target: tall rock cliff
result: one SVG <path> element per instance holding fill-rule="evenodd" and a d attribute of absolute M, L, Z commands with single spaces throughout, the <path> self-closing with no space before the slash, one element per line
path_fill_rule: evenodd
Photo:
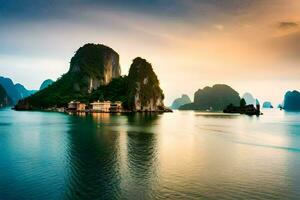
<path fill-rule="evenodd" d="M 69 101 L 76 99 L 82 101 L 87 101 L 90 94 L 101 85 L 107 85 L 112 79 L 120 76 L 119 55 L 112 49 L 106 46 L 99 44 L 87 44 L 78 49 L 75 54 L 71 59 L 69 71 L 56 81 L 49 86 L 39 91 L 35 94 L 19 102 L 15 109 L 41 109 L 56 106 L 66 106 Z"/>
<path fill-rule="evenodd" d="M 139 57 L 134 59 L 129 71 L 128 76 L 120 76 L 119 56 L 115 51 L 108 47 L 101 45 L 87 44 L 77 50 L 71 61 L 69 71 L 56 81 L 49 86 L 31 96 L 20 101 L 14 108 L 18 110 L 45 109 L 52 107 L 57 107 L 66 106 L 69 101 L 76 100 L 87 103 L 99 100 L 122 101 L 124 109 L 131 111 L 171 111 L 164 107 L 163 101 L 164 97 L 162 89 L 160 88 L 159 81 L 150 63 Z"/>
<path fill-rule="evenodd" d="M 82 84 L 74 83 L 74 90 L 84 90 L 90 93 L 101 85 L 107 85 L 113 78 L 117 78 L 121 75 L 121 71 L 119 61 L 119 56 L 114 50 L 109 47 L 103 45 L 97 44 L 98 45 L 92 44 L 87 44 L 78 49 L 75 55 L 72 57 L 70 66 L 69 73 L 80 76 Z"/>
<path fill-rule="evenodd" d="M 155 111 L 164 110 L 164 106 L 163 102 L 164 96 L 162 89 L 160 88 L 159 81 L 153 69 L 151 64 L 144 59 L 138 57 L 134 59 L 129 71 L 128 78 L 128 105 L 129 109 L 136 111 Z"/>

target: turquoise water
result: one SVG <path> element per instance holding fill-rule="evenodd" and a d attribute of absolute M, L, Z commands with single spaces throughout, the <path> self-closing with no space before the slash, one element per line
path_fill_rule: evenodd
<path fill-rule="evenodd" d="M 74 116 L 58 113 L 36 112 L 18 112 L 6 109 L 0 111 L 0 199 L 136 199 L 299 199 L 300 195 L 300 113 L 288 113 L 276 110 L 265 110 L 263 116 L 253 117 L 236 115 L 208 114 L 188 111 L 160 114 L 134 114 L 130 115 L 104 114 L 98 114 L 86 116 Z"/>

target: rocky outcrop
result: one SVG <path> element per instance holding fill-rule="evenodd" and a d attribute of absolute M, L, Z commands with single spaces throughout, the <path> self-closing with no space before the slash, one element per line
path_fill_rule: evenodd
<path fill-rule="evenodd" d="M 51 85 L 54 81 L 50 79 L 46 79 L 45 82 L 44 80 L 39 89 L 40 90 L 42 90 L 46 88 Z"/>
<path fill-rule="evenodd" d="M 19 83 L 15 84 L 14 83 L 10 78 L 0 77 L 0 83 L 2 86 L 6 91 L 11 100 L 12 100 L 13 104 L 17 103 L 19 100 L 27 97 L 35 93 L 37 91 L 35 90 L 30 90 L 26 89 L 23 85 Z"/>
<path fill-rule="evenodd" d="M 13 102 L 9 96 L 8 95 L 6 91 L 2 85 L 0 85 L 0 108 L 8 106 L 10 106 L 14 103 Z"/>
<path fill-rule="evenodd" d="M 285 110 L 288 111 L 300 111 L 300 93 L 298 91 L 294 90 L 293 92 L 289 91 L 285 94 L 284 101 L 284 105 L 283 105 Z"/>
<path fill-rule="evenodd" d="M 246 102 L 246 105 L 255 105 L 256 103 L 256 101 L 252 94 L 251 94 L 247 92 L 242 96 L 243 100 L 244 98 Z"/>
<path fill-rule="evenodd" d="M 35 94 L 19 102 L 16 107 L 20 108 L 24 107 L 24 109 L 43 109 L 51 107 L 56 107 L 66 106 L 69 101 L 76 99 L 80 101 L 89 101 L 89 95 L 101 85 L 107 85 L 112 79 L 120 76 L 119 55 L 112 49 L 106 46 L 99 44 L 87 44 L 78 49 L 75 54 L 71 59 L 69 71 L 56 81 L 47 87 L 39 91 Z"/>
<path fill-rule="evenodd" d="M 174 100 L 171 106 L 172 109 L 177 109 L 186 104 L 187 104 L 191 103 L 191 101 L 188 95 L 183 94 L 181 97 Z"/>
<path fill-rule="evenodd" d="M 74 83 L 74 87 L 75 91 L 86 91 L 90 93 L 97 88 L 102 85 L 107 85 L 113 78 L 117 78 L 121 75 L 121 71 L 119 61 L 119 55 L 114 50 L 109 47 L 103 45 L 97 44 L 87 44 L 78 49 L 75 55 L 72 57 L 70 66 L 69 73 L 81 76 L 81 83 Z"/>
<path fill-rule="evenodd" d="M 20 98 L 21 100 L 21 96 L 15 86 L 13 82 L 10 78 L 0 77 L 0 83 L 7 93 L 9 97 L 10 97 L 13 102 L 14 103 L 16 103 Z"/>
<path fill-rule="evenodd" d="M 39 91 L 35 94 L 19 102 L 15 107 L 16 110 L 36 110 L 61 107 L 66 107 L 69 101 L 76 100 L 82 102 L 89 103 L 98 100 L 121 101 L 123 106 L 126 111 L 161 111 L 170 112 L 171 110 L 164 107 L 163 100 L 164 96 L 157 77 L 153 70 L 151 64 L 144 59 L 138 57 L 134 59 L 129 71 L 128 76 L 120 76 L 119 55 L 112 49 L 103 45 L 88 44 L 80 47 L 71 60 L 69 71 L 56 81 L 49 86 Z"/>
<path fill-rule="evenodd" d="M 14 85 L 16 86 L 15 87 L 19 94 L 21 98 L 22 99 L 27 97 L 37 92 L 36 90 L 28 90 L 22 85 L 18 83 Z"/>
<path fill-rule="evenodd" d="M 271 102 L 267 101 L 263 103 L 263 108 L 273 108 L 273 106 Z"/>
<path fill-rule="evenodd" d="M 159 111 L 165 109 L 163 101 L 164 97 L 162 90 L 159 85 L 159 81 L 150 63 L 143 59 L 139 57 L 134 59 L 129 71 L 128 78 L 128 106 L 130 110 L 137 111 Z"/>
<path fill-rule="evenodd" d="M 179 108 L 181 110 L 201 110 L 206 111 L 204 110 L 215 111 L 223 111 L 227 106 L 231 104 L 235 106 L 237 106 L 240 104 L 240 100 L 239 93 L 230 87 L 230 86 L 222 84 L 217 84 L 212 87 L 206 87 L 202 89 L 199 89 L 194 95 L 194 101 L 193 103 L 184 105 Z"/>

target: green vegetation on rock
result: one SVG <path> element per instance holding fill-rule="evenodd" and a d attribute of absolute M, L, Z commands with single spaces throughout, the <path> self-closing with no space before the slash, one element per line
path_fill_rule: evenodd
<path fill-rule="evenodd" d="M 160 109 L 165 106 L 163 104 L 164 95 L 162 89 L 160 88 L 159 81 L 156 75 L 153 70 L 152 65 L 144 59 L 138 57 L 134 59 L 129 71 L 128 78 L 128 108 L 132 110 L 156 110 Z"/>
<path fill-rule="evenodd" d="M 35 94 L 19 102 L 18 105 L 27 104 L 27 102 L 31 109 L 41 109 L 56 106 L 60 107 L 61 106 L 66 106 L 69 101 L 76 99 L 83 99 L 84 95 L 79 91 L 74 90 L 73 83 L 78 80 L 78 77 L 77 77 L 72 74 L 66 73 L 68 74 L 65 74 L 59 79 L 48 87 L 44 89 L 39 91 Z"/>
<path fill-rule="evenodd" d="M 39 89 L 40 90 L 42 90 L 46 88 L 51 85 L 54 81 L 50 79 L 46 79 L 45 82 L 44 80 Z"/>
<path fill-rule="evenodd" d="M 113 102 L 117 101 L 121 101 L 123 103 L 123 107 L 126 108 L 128 108 L 128 100 L 127 102 L 128 96 L 127 98 L 128 92 L 128 77 L 126 76 L 120 76 L 122 77 L 114 78 L 108 85 L 102 86 L 100 86 L 97 90 L 93 91 L 89 99 L 89 102 L 91 102 L 99 100 L 103 101 L 104 100 L 108 100 Z"/>
<path fill-rule="evenodd" d="M 247 105 L 245 99 L 243 97 L 240 101 L 240 107 L 245 107 Z"/>
<path fill-rule="evenodd" d="M 125 109 L 136 111 L 156 111 L 164 109 L 163 100 L 164 96 L 159 84 L 158 79 L 152 68 L 151 64 L 144 59 L 138 57 L 134 59 L 129 71 L 128 76 L 120 76 L 119 55 L 110 48 L 102 45 L 88 44 L 78 49 L 71 61 L 70 70 L 60 78 L 47 87 L 39 91 L 35 94 L 22 100 L 16 105 L 15 109 L 44 109 L 54 107 L 65 107 L 71 100 L 77 100 L 81 102 L 88 103 L 98 100 L 121 101 Z"/>
<path fill-rule="evenodd" d="M 16 108 L 23 107 L 26 109 L 42 109 L 52 107 L 58 107 L 65 106 L 72 100 L 78 100 L 84 102 L 89 102 L 91 92 L 101 86 L 108 84 L 112 79 L 120 76 L 119 55 L 112 49 L 103 45 L 97 44 L 87 44 L 82 47 L 80 47 L 71 60 L 69 71 L 56 81 L 46 88 L 27 98 L 19 102 Z"/>

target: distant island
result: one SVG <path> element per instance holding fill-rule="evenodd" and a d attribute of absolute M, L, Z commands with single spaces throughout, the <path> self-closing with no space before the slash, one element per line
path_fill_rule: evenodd
<path fill-rule="evenodd" d="M 284 101 L 283 106 L 286 111 L 300 111 L 300 92 L 295 90 L 293 91 L 288 91 L 285 95 L 284 97 Z"/>
<path fill-rule="evenodd" d="M 162 89 L 160 87 L 159 81 L 153 69 L 151 64 L 144 59 L 139 57 L 135 58 L 132 63 L 129 70 L 128 76 L 121 76 L 121 70 L 119 62 L 119 55 L 111 48 L 101 44 L 86 44 L 79 48 L 71 59 L 69 71 L 56 81 L 50 84 L 45 88 L 30 96 L 19 101 L 15 107 L 16 110 L 65 110 L 88 111 L 110 112 L 111 110 L 116 111 L 116 106 L 118 111 L 140 112 L 149 111 L 171 111 L 165 107 L 163 102 L 164 96 Z"/>
<path fill-rule="evenodd" d="M 179 106 L 179 110 L 196 110 L 214 112 L 235 113 L 251 115 L 260 115 L 260 106 L 258 100 L 255 100 L 250 93 L 245 93 L 243 96 L 247 98 L 248 104 L 244 98 L 240 99 L 239 93 L 229 86 L 224 84 L 217 84 L 210 87 L 206 87 L 195 92 L 194 97 L 194 102 L 192 103 L 186 104 L 180 107 Z M 256 106 L 253 105 L 256 104 Z"/>
<path fill-rule="evenodd" d="M 267 101 L 263 103 L 263 108 L 270 108 L 268 109 L 273 108 L 273 106 L 271 102 Z"/>
<path fill-rule="evenodd" d="M 255 105 L 256 104 L 256 100 L 251 93 L 247 92 L 241 97 L 246 101 L 246 105 Z"/>
<path fill-rule="evenodd" d="M 211 87 L 206 87 L 195 92 L 194 97 L 194 102 L 189 104 L 184 105 L 179 108 L 179 110 L 193 110 L 212 111 L 223 111 L 223 110 L 226 106 L 230 104 L 238 106 L 241 100 L 238 92 L 233 89 L 229 86 L 224 84 L 217 84 Z"/>
<path fill-rule="evenodd" d="M 190 104 L 191 102 L 191 101 L 188 95 L 184 94 L 181 96 L 181 97 L 174 100 L 171 106 L 171 109 L 178 109 L 182 106 L 186 104 Z"/>

